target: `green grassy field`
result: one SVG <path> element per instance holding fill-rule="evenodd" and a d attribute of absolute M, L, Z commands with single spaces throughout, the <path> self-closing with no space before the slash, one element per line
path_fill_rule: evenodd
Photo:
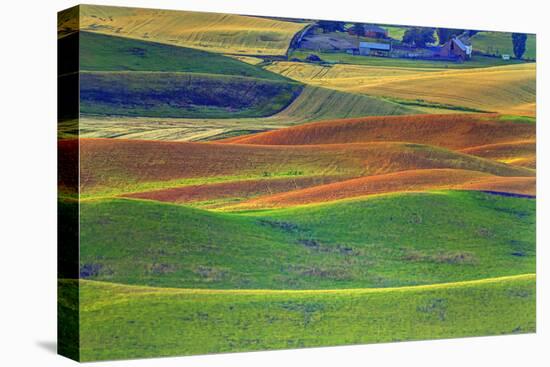
<path fill-rule="evenodd" d="M 243 76 L 280 81 L 287 81 L 289 80 L 279 75 L 265 70 L 259 67 L 242 62 L 234 58 L 215 53 L 208 52 L 195 49 L 175 46 L 152 42 L 86 32 L 80 32 L 80 70 L 87 71 L 158 71 L 198 73 Z"/>
<path fill-rule="evenodd" d="M 229 213 L 215 212 L 156 202 L 122 199 L 90 201 L 81 203 L 80 249 L 82 278 L 129 284 L 169 287 L 231 289 L 314 289 L 388 287 L 439 283 L 535 272 L 535 201 L 531 199 L 507 197 L 477 192 L 454 191 L 395 194 L 268 211 Z"/>
<path fill-rule="evenodd" d="M 81 324 L 80 357 L 82 361 L 166 356 L 178 354 L 212 353 L 367 343 L 535 332 L 535 275 L 521 275 L 513 277 L 495 278 L 477 281 L 402 288 L 305 291 L 253 291 L 213 291 L 140 287 L 85 281 L 80 282 L 80 320 Z M 61 312 L 67 312 L 72 304 L 63 297 L 67 292 L 63 290 L 72 287 L 71 281 L 60 281 Z"/>
<path fill-rule="evenodd" d="M 297 83 L 245 77 L 192 73 L 148 72 L 81 72 L 80 77 L 80 110 L 82 114 L 164 117 L 208 117 L 213 118 L 267 116 L 277 113 L 291 103 L 300 93 L 302 86 Z"/>
<path fill-rule="evenodd" d="M 79 36 L 80 41 L 81 99 L 81 113 L 102 116 L 127 116 L 179 118 L 235 118 L 268 116 L 279 112 L 291 103 L 299 94 L 302 88 L 299 84 L 277 74 L 223 55 L 199 50 L 146 41 L 85 32 L 81 32 Z M 70 41 L 69 37 L 64 37 L 61 42 Z"/>
<path fill-rule="evenodd" d="M 503 32 L 479 32 L 472 37 L 471 39 L 474 51 L 479 51 L 484 53 L 497 55 L 508 54 L 512 57 L 514 57 L 513 47 L 511 33 Z M 529 34 L 527 40 L 525 53 L 523 57 L 529 59 L 536 59 L 536 38 L 534 34 Z"/>

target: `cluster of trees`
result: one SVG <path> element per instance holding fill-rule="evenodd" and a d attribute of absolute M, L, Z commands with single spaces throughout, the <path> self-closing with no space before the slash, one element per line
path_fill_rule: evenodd
<path fill-rule="evenodd" d="M 434 29 L 432 28 L 416 27 L 412 27 L 407 29 L 404 34 L 402 39 L 403 43 L 409 44 L 413 45 L 417 47 L 424 47 L 428 44 L 435 43 Z"/>
<path fill-rule="evenodd" d="M 322 20 L 317 22 L 317 26 L 322 29 L 324 33 L 326 33 L 338 31 L 345 31 L 345 28 L 346 22 L 334 21 L 328 21 Z"/>
<path fill-rule="evenodd" d="M 406 30 L 402 38 L 403 43 L 411 44 L 420 47 L 424 47 L 428 44 L 433 44 L 436 40 L 435 35 L 436 33 L 439 45 L 443 45 L 452 38 L 467 32 L 470 37 L 478 31 L 467 31 L 463 29 L 437 28 L 413 27 Z"/>
<path fill-rule="evenodd" d="M 365 33 L 365 28 L 364 24 L 360 23 L 354 23 L 351 29 L 355 35 L 360 36 L 365 36 L 366 32 Z"/>

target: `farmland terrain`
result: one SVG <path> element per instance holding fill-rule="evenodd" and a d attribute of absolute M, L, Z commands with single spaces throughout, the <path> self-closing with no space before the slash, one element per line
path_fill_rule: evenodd
<path fill-rule="evenodd" d="M 191 47 L 221 53 L 281 55 L 285 53 L 294 34 L 306 26 L 306 22 L 291 22 L 265 18 L 215 13 L 207 13 L 116 7 L 88 5 L 80 5 L 80 30 L 134 39 L 158 42 L 178 46 Z"/>
<path fill-rule="evenodd" d="M 268 70 L 279 73 L 290 78 L 306 83 L 344 91 L 408 100 L 452 105 L 476 111 L 493 112 L 529 116 L 535 116 L 535 65 L 531 63 L 474 69 L 448 70 L 386 67 L 338 64 L 328 66 L 294 62 L 277 62 L 267 67 Z M 447 88 L 452 84 L 454 88 Z"/>
<path fill-rule="evenodd" d="M 527 37 L 525 57 L 501 58 L 501 54 L 513 54 L 511 33 L 465 31 L 475 52 L 468 59 L 421 57 L 414 53 L 443 48 L 438 31 L 425 48 L 405 42 L 411 26 L 363 25 L 341 22 L 82 5 L 59 15 L 59 46 L 79 50 L 78 73 L 60 62 L 58 85 L 78 85 L 79 105 L 76 116 L 59 119 L 58 137 L 59 181 L 60 236 L 78 243 L 78 248 L 61 256 L 60 265 L 76 265 L 75 274 L 59 273 L 60 347 L 83 361 L 337 345 L 535 332 L 536 325 L 536 58 L 534 34 Z M 391 44 L 398 50 L 408 50 L 413 56 L 366 53 L 360 42 Z M 72 254 L 79 264 L 69 264 Z"/>

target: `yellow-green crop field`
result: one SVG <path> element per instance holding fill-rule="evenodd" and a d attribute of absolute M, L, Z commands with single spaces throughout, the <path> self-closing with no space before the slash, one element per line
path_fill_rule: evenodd
<path fill-rule="evenodd" d="M 535 64 L 526 64 L 462 70 L 443 70 L 391 67 L 377 67 L 341 64 L 326 66 L 306 63 L 286 62 L 276 62 L 266 69 L 305 83 L 344 91 L 413 101 L 418 100 L 470 108 L 488 112 L 496 112 L 519 115 L 535 116 L 535 87 L 536 68 Z"/>
<path fill-rule="evenodd" d="M 294 34 L 305 27 L 307 23 L 290 22 L 258 17 L 213 13 L 187 12 L 178 11 L 83 5 L 80 8 L 80 29 L 87 31 L 141 40 L 153 41 L 178 46 L 191 47 L 219 53 L 259 55 L 284 55 Z"/>

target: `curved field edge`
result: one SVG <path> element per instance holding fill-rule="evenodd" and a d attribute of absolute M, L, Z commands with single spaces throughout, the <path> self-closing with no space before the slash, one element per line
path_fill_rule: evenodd
<path fill-rule="evenodd" d="M 181 290 L 135 287 L 96 282 L 80 281 L 81 360 L 95 360 L 211 353 L 402 341 L 535 332 L 536 328 L 536 278 L 533 273 L 515 276 L 446 284 L 376 290 L 360 289 L 297 291 Z M 61 281 L 62 287 L 71 286 L 71 282 Z M 61 291 L 62 312 L 65 305 Z"/>

